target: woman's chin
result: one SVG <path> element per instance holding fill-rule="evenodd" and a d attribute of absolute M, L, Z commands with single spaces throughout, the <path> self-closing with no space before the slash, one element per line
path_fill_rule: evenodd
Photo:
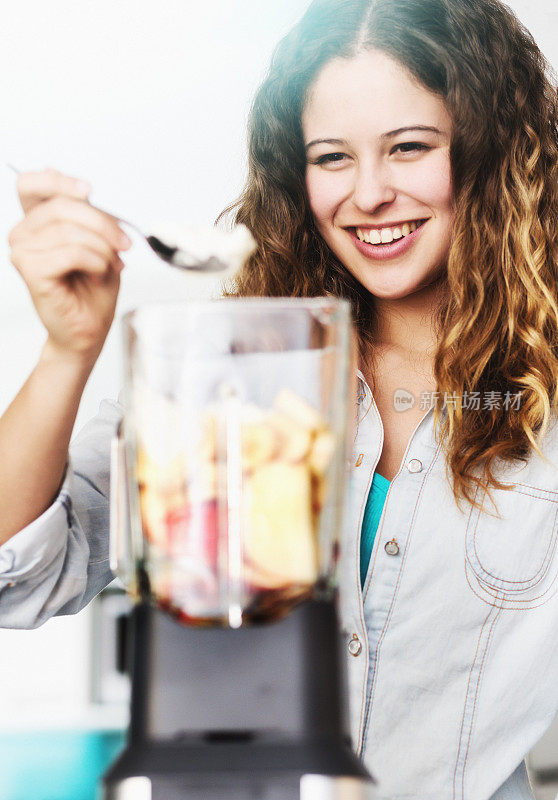
<path fill-rule="evenodd" d="M 363 276 L 355 275 L 357 279 L 366 290 L 373 296 L 378 299 L 395 301 L 423 292 L 437 290 L 446 279 L 446 269 L 441 270 L 437 269 L 433 274 L 417 276 L 415 279 L 399 280 L 392 275 L 390 279 L 385 281 L 372 280 L 363 278 Z"/>
<path fill-rule="evenodd" d="M 361 282 L 365 289 L 374 297 L 378 299 L 395 301 L 403 299 L 421 290 L 423 287 L 419 284 L 397 285 L 392 282 L 387 285 L 378 284 L 369 282 Z"/>

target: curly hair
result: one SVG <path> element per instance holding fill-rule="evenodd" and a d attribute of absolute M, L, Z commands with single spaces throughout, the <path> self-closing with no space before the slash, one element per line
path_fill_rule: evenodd
<path fill-rule="evenodd" d="M 433 370 L 439 397 L 451 398 L 442 411 L 434 406 L 435 431 L 445 453 L 457 506 L 463 497 L 475 506 L 477 491 L 512 488 L 497 479 L 497 464 L 526 460 L 532 448 L 544 459 L 541 444 L 558 406 L 558 125 L 556 79 L 533 39 L 508 7 L 496 0 L 314 0 L 296 27 L 277 45 L 267 77 L 255 97 L 249 120 L 249 167 L 246 185 L 238 201 L 223 211 L 248 226 L 260 246 L 228 292 L 237 295 L 302 296 L 337 295 L 350 299 L 362 355 L 373 350 L 377 328 L 372 297 L 331 251 L 315 228 L 305 189 L 305 158 L 301 119 L 306 97 L 321 68 L 333 58 L 350 58 L 366 50 L 381 50 L 407 68 L 425 87 L 442 98 L 454 121 L 450 153 L 455 209 L 455 219 L 445 281 L 435 321 L 437 339 Z M 521 402 L 482 408 L 465 401 L 476 392 L 483 398 L 497 391 L 505 398 L 520 397 Z"/>

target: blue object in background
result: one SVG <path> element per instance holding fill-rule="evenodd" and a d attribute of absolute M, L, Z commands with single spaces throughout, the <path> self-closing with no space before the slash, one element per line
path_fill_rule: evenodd
<path fill-rule="evenodd" d="M 13 733 L 0 735 L 0 799 L 5 800 L 97 800 L 99 780 L 125 744 L 125 731 L 56 731 L 33 733 Z"/>

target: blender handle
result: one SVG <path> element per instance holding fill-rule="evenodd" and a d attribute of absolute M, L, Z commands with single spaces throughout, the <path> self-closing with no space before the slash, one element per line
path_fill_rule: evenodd
<path fill-rule="evenodd" d="M 125 443 L 122 433 L 122 422 L 119 423 L 111 442 L 109 508 L 110 512 L 109 525 L 109 565 L 112 572 L 122 578 L 127 574 L 130 568 L 129 558 L 125 557 L 125 552 L 130 550 L 125 546 L 126 534 L 129 524 L 129 508 L 127 492 Z"/>

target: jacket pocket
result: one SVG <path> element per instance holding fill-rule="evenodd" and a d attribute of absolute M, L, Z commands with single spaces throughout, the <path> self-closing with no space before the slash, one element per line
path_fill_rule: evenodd
<path fill-rule="evenodd" d="M 522 484 L 514 484 L 511 490 L 491 490 L 499 517 L 485 492 L 483 499 L 483 511 L 474 508 L 468 522 L 466 536 L 466 568 L 470 585 L 486 602 L 504 607 L 531 607 L 549 599 L 549 592 L 554 593 L 558 568 L 557 546 L 558 534 L 558 492 Z"/>

